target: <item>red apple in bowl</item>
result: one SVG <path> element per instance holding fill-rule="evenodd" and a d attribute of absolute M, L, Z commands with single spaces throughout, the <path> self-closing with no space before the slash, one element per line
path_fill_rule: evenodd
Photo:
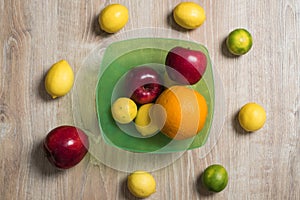
<path fill-rule="evenodd" d="M 89 146 L 89 142 L 88 137 L 82 130 L 78 128 L 73 126 L 69 126 L 65 125 L 66 126 L 60 126 L 54 129 L 49 132 L 44 140 L 44 148 L 47 157 L 50 163 L 59 169 L 67 169 L 72 167 L 78 164 L 84 157 L 88 151 Z"/>
<path fill-rule="evenodd" d="M 143 104 L 150 103 L 156 100 L 156 99 L 160 94 L 163 90 L 164 88 L 161 76 L 160 75 L 157 71 L 150 67 L 146 66 L 141 66 L 131 69 L 125 76 L 125 86 L 127 89 L 128 93 L 127 93 L 130 98 L 138 104 Z"/>
<path fill-rule="evenodd" d="M 168 53 L 166 58 L 165 63 L 167 67 L 166 69 L 167 73 L 171 80 L 175 81 L 180 84 L 190 84 L 192 85 L 198 82 L 202 77 L 205 72 L 207 64 L 207 60 L 206 56 L 203 52 L 196 50 L 194 50 L 177 46 L 177 47 L 172 48 Z"/>

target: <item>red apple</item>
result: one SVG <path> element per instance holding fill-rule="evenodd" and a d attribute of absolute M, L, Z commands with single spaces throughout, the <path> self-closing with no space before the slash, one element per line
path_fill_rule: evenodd
<path fill-rule="evenodd" d="M 207 64 L 207 60 L 206 56 L 203 52 L 186 48 L 180 47 L 179 46 L 173 48 L 168 52 L 165 63 L 167 67 L 166 70 L 170 79 L 177 82 L 181 84 L 194 84 L 198 82 L 202 77 L 206 69 Z"/>
<path fill-rule="evenodd" d="M 152 102 L 156 100 L 156 99 L 163 90 L 164 89 L 162 79 L 160 75 L 157 71 L 150 67 L 146 66 L 139 66 L 141 67 L 136 67 L 132 69 L 126 74 L 125 79 L 125 87 L 127 87 L 128 95 L 130 98 L 138 104 L 144 104 Z"/>
<path fill-rule="evenodd" d="M 46 153 L 47 157 L 51 164 L 60 169 L 67 169 L 72 167 L 78 164 L 84 157 L 88 151 L 89 146 L 89 142 L 88 137 L 83 131 L 76 127 L 72 126 L 59 126 L 48 133 L 44 141 L 44 149 Z"/>

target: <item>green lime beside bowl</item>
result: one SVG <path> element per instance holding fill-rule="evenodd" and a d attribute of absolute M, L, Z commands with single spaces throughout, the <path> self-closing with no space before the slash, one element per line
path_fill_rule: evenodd
<path fill-rule="evenodd" d="M 201 180 L 204 187 L 213 192 L 219 192 L 223 190 L 224 190 L 228 183 L 228 174 L 225 168 L 221 165 L 217 164 L 212 164 L 214 165 L 211 165 L 205 169 L 201 177 Z"/>
<path fill-rule="evenodd" d="M 213 72 L 208 51 L 204 46 L 194 42 L 176 39 L 156 38 L 136 38 L 112 43 L 106 49 L 103 56 L 98 77 L 98 82 L 96 88 L 96 107 L 99 125 L 101 133 L 106 143 L 115 147 L 132 152 L 149 153 L 166 153 L 183 151 L 200 147 L 204 145 L 209 135 L 213 119 L 214 110 L 215 94 Z M 158 71 L 163 74 L 165 69 L 164 65 L 166 56 L 169 50 L 176 46 L 180 46 L 201 51 L 206 54 L 208 61 L 206 72 L 199 82 L 191 87 L 200 92 L 206 99 L 208 106 L 208 114 L 205 126 L 198 135 L 190 140 L 182 141 L 176 141 L 171 139 L 160 133 L 148 138 L 135 137 L 127 133 L 114 121 L 110 112 L 111 104 L 115 99 L 123 95 L 117 92 L 115 88 L 124 75 L 133 67 L 145 65 L 155 65 Z M 127 127 L 134 126 L 134 124 L 128 124 Z"/>
<path fill-rule="evenodd" d="M 245 54 L 251 49 L 252 45 L 252 36 L 247 30 L 242 28 L 238 28 L 230 32 L 230 33 L 226 39 L 226 45 L 228 49 L 232 54 L 237 55 L 243 55 Z"/>

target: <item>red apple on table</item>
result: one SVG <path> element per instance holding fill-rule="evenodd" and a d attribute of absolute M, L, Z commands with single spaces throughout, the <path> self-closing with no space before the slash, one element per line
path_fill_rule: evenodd
<path fill-rule="evenodd" d="M 205 72 L 207 64 L 207 60 L 206 56 L 203 52 L 177 46 L 177 47 L 172 48 L 168 53 L 165 62 L 166 66 L 168 66 L 166 69 L 167 73 L 171 80 L 175 81 L 180 84 L 192 84 L 190 85 L 197 83 L 202 77 Z"/>
<path fill-rule="evenodd" d="M 44 149 L 46 153 L 47 157 L 51 164 L 60 169 L 67 169 L 72 167 L 78 164 L 84 157 L 88 151 L 89 146 L 89 142 L 88 137 L 83 131 L 78 128 L 73 126 L 69 126 L 65 125 L 66 126 L 60 126 L 50 131 L 47 135 L 44 141 Z"/>
<path fill-rule="evenodd" d="M 160 75 L 157 71 L 150 67 L 146 66 L 140 66 L 132 69 L 125 75 L 125 87 L 127 87 L 128 95 L 130 98 L 138 104 L 144 104 L 152 102 L 156 100 L 156 99 L 160 94 L 163 90 L 164 88 L 161 76 Z"/>

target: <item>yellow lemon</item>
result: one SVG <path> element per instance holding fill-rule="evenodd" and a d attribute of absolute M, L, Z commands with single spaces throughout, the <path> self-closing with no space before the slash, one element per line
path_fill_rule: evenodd
<path fill-rule="evenodd" d="M 154 178 L 150 173 L 143 171 L 135 171 L 128 176 L 127 185 L 128 188 L 131 193 L 135 196 L 139 198 L 144 198 L 148 197 L 152 194 L 156 192 L 156 182 Z"/>
<path fill-rule="evenodd" d="M 110 4 L 102 10 L 100 14 L 98 19 L 100 26 L 101 29 L 109 33 L 113 33 L 117 32 L 123 28 L 126 24 L 128 20 L 129 16 L 128 13 L 128 9 L 124 6 L 120 4 Z"/>
<path fill-rule="evenodd" d="M 157 132 L 158 132 L 159 129 L 155 122 L 151 120 L 150 110 L 151 108 L 154 104 L 153 103 L 149 103 L 141 106 L 138 110 L 137 115 L 135 121 L 135 126 L 138 131 L 144 136 L 149 136 Z"/>
<path fill-rule="evenodd" d="M 182 27 L 188 29 L 194 29 L 202 25 L 204 22 L 206 18 L 205 11 L 201 6 L 193 2 L 181 2 L 174 8 L 173 12 L 173 16 L 176 23 Z"/>
<path fill-rule="evenodd" d="M 74 74 L 72 69 L 66 60 L 62 60 L 52 65 L 52 66 L 47 73 L 46 77 L 45 78 L 45 85 L 46 91 L 53 97 L 51 98 L 56 98 L 64 95 L 68 93 L 71 89 L 73 85 L 74 81 Z"/>
<path fill-rule="evenodd" d="M 240 124 L 242 128 L 249 132 L 255 131 L 261 128 L 262 128 L 265 123 L 266 119 L 266 113 L 263 107 L 258 104 L 254 103 L 247 103 L 241 108 L 238 115 L 238 119 Z"/>
<path fill-rule="evenodd" d="M 118 122 L 122 124 L 126 124 L 129 123 L 136 117 L 137 113 L 137 106 L 134 101 L 129 98 L 125 97 L 119 97 L 113 104 L 111 110 L 113 118 Z"/>

